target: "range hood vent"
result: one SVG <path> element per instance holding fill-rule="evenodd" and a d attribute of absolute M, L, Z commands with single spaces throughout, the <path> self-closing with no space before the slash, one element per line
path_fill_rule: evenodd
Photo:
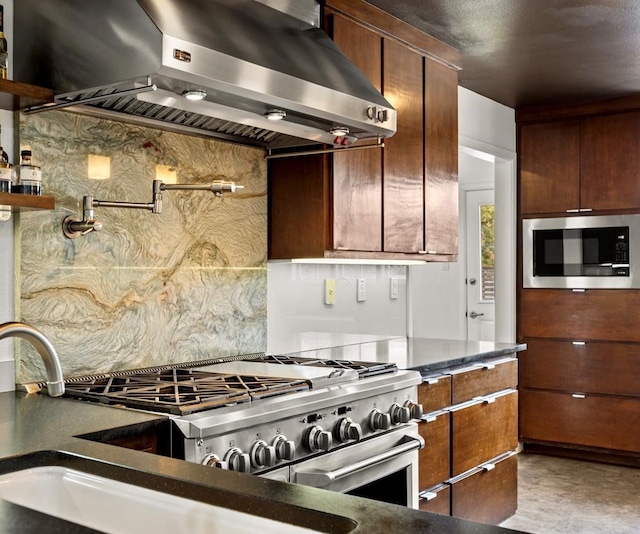
<path fill-rule="evenodd" d="M 97 3 L 84 0 L 20 0 L 15 6 L 14 80 L 53 89 L 57 99 L 52 105 L 25 111 L 30 112 L 71 106 L 72 110 L 230 141 L 266 149 L 287 148 L 318 144 L 349 146 L 361 139 L 382 139 L 396 133 L 396 111 L 321 29 L 306 21 L 290 15 L 267 5 L 271 0 L 105 0 Z M 298 11 L 301 4 L 320 10 L 315 0 L 297 0 Z M 184 97 L 192 91 L 205 98 L 196 101 Z"/>

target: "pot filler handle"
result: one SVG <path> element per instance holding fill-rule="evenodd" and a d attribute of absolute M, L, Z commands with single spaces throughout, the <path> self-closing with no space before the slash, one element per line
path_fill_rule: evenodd
<path fill-rule="evenodd" d="M 325 487 L 335 481 L 353 474 L 357 472 L 414 450 L 418 450 L 424 447 L 424 440 L 419 436 L 405 436 L 405 442 L 387 451 L 356 463 L 333 471 L 313 470 L 297 472 L 295 482 L 304 485 L 319 488 Z"/>

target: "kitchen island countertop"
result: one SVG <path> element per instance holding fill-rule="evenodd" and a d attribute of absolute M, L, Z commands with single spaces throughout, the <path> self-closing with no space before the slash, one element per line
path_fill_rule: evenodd
<path fill-rule="evenodd" d="M 20 456 L 38 451 L 65 451 L 61 461 L 71 466 L 92 466 L 96 473 L 108 477 L 116 473 L 121 481 L 137 483 L 143 480 L 154 489 L 180 495 L 190 495 L 199 500 L 293 523 L 304 520 L 308 523 L 310 514 L 318 512 L 333 517 L 348 518 L 357 525 L 352 533 L 405 532 L 468 534 L 499 534 L 516 531 L 408 509 L 394 505 L 224 470 L 209 468 L 193 463 L 83 439 L 78 436 L 114 428 L 151 424 L 165 417 L 152 413 L 106 406 L 69 399 L 55 399 L 45 395 L 8 392 L 0 395 L 0 474 L 13 469 L 22 462 Z M 445 361 L 468 362 L 480 355 L 498 355 L 525 349 L 520 345 L 496 346 L 474 345 L 401 338 L 384 338 L 380 337 L 357 343 L 304 351 L 301 355 L 314 357 L 358 359 L 372 361 L 393 361 L 403 368 L 434 370 Z M 0 523 L 0 532 L 14 532 L 14 525 L 21 525 L 21 532 L 68 532 L 69 524 L 46 515 L 0 501 L 6 513 Z M 72 532 L 82 534 L 94 531 L 79 526 Z M 51 452 L 51 458 L 55 460 L 60 454 Z M 444 351 L 440 357 L 433 354 L 440 350 Z"/>
<path fill-rule="evenodd" d="M 335 334 L 315 332 L 306 332 L 293 336 L 286 347 L 293 350 L 281 351 L 303 357 L 327 359 L 341 359 L 387 363 L 394 363 L 401 369 L 411 369 L 420 371 L 424 375 L 434 374 L 443 369 L 472 363 L 487 358 L 496 358 L 526 350 L 526 344 L 477 341 L 435 339 L 414 337 L 358 335 L 352 334 Z"/>

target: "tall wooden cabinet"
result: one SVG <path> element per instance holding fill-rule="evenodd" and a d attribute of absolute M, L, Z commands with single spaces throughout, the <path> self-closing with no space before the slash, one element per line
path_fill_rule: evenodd
<path fill-rule="evenodd" d="M 397 133 L 385 141 L 385 147 L 273 159 L 269 161 L 269 259 L 312 258 L 411 259 L 445 261 L 455 261 L 457 254 L 457 73 L 460 56 L 458 52 L 362 1 L 330 0 L 325 7 L 325 27 L 342 50 L 382 93 L 397 111 Z"/>
<path fill-rule="evenodd" d="M 640 289 L 590 289 L 584 290 L 518 288 L 517 341 L 527 343 L 528 349 L 520 354 L 519 385 L 520 389 L 519 438 L 525 449 L 631 465 L 640 466 L 640 383 L 640 331 L 638 327 Z M 640 100 L 636 97 L 600 103 L 583 104 L 566 107 L 517 110 L 519 167 L 519 218 L 582 216 L 621 213 L 640 213 Z M 523 237 L 519 236 L 519 265 L 522 269 Z"/>

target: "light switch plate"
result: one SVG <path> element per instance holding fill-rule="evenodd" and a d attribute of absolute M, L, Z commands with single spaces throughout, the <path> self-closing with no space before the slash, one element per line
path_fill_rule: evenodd
<path fill-rule="evenodd" d="M 366 299 L 366 279 L 360 277 L 357 281 L 357 301 L 360 302 L 364 302 Z"/>
<path fill-rule="evenodd" d="M 325 291 L 324 304 L 331 305 L 335 304 L 336 290 L 336 279 L 325 279 Z"/>
<path fill-rule="evenodd" d="M 393 299 L 398 299 L 398 278 L 394 277 L 390 277 L 390 299 L 395 300 Z"/>

